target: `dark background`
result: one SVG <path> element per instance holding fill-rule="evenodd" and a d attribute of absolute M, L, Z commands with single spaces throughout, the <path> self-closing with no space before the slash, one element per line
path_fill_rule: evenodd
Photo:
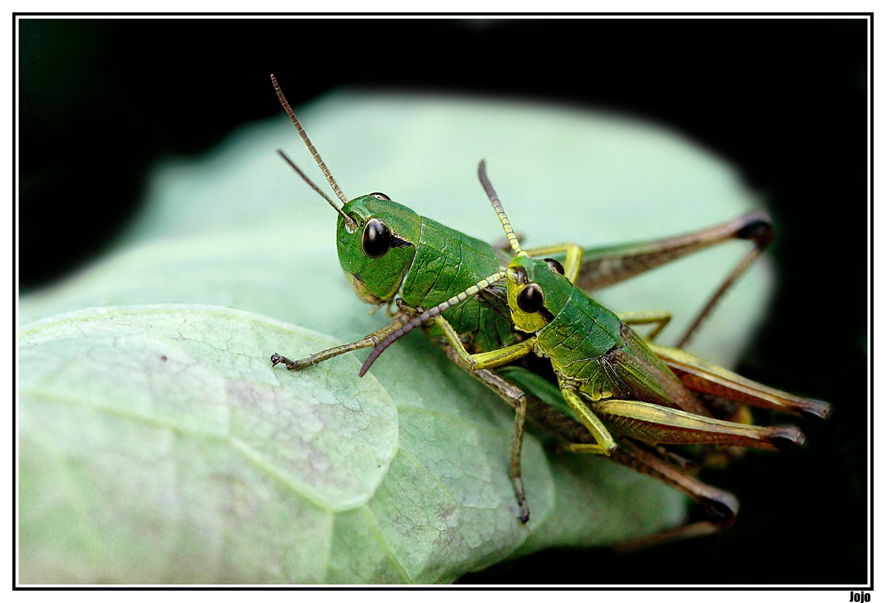
<path fill-rule="evenodd" d="M 237 124 L 281 113 L 267 76 L 275 72 L 295 106 L 336 86 L 459 92 L 617 109 L 655 119 L 681 132 L 738 166 L 750 186 L 765 193 L 779 233 L 770 254 L 777 264 L 777 294 L 767 322 L 737 370 L 774 387 L 832 402 L 836 414 L 825 424 L 802 423 L 808 445 L 795 455 L 752 454 L 726 471 L 702 475 L 707 482 L 735 493 L 743 504 L 736 526 L 721 536 L 672 544 L 621 558 L 606 550 L 550 550 L 464 577 L 461 582 L 658 584 L 675 583 L 862 583 L 866 581 L 867 423 L 867 197 L 867 21 L 863 19 L 539 19 L 466 21 L 441 19 L 262 20 L 34 20 L 19 20 L 19 285 L 23 293 L 66 275 L 100 252 L 139 207 L 148 167 L 161 156 L 198 154 L 222 140 Z M 766 490 L 774 483 L 796 495 L 773 502 Z"/>

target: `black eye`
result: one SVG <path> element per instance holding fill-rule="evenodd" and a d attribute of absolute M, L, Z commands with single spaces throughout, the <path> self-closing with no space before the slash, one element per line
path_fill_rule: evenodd
<path fill-rule="evenodd" d="M 531 283 L 519 292 L 517 296 L 517 305 L 523 312 L 530 313 L 536 313 L 543 307 L 544 295 L 540 286 L 535 283 Z"/>
<path fill-rule="evenodd" d="M 555 259 L 549 258 L 543 259 L 547 264 L 551 270 L 561 275 L 565 275 L 565 271 L 561 263 Z"/>
<path fill-rule="evenodd" d="M 371 258 L 378 258 L 384 256 L 391 246 L 391 233 L 385 224 L 376 218 L 372 218 L 366 225 L 363 232 L 362 243 L 362 248 L 365 255 Z"/>
<path fill-rule="evenodd" d="M 387 201 L 391 199 L 386 195 L 384 193 L 378 192 L 375 192 L 370 194 L 374 197 L 377 199 Z"/>

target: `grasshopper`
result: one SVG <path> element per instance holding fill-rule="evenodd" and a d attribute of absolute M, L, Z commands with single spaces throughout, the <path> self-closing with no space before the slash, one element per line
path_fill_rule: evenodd
<path fill-rule="evenodd" d="M 615 435 L 652 444 L 717 444 L 785 451 L 802 445 L 805 437 L 797 427 L 764 427 L 716 419 L 695 392 L 720 396 L 748 405 L 826 418 L 830 407 L 824 402 L 800 398 L 762 386 L 678 349 L 648 344 L 618 315 L 591 299 L 575 283 L 580 269 L 581 249 L 577 244 L 567 251 L 566 266 L 555 260 L 535 258 L 523 251 L 481 162 L 478 176 L 499 218 L 515 255 L 505 270 L 495 271 L 460 293 L 411 319 L 376 345 L 360 369 L 361 377 L 388 346 L 411 330 L 433 320 L 441 328 L 460 361 L 474 371 L 504 367 L 531 353 L 550 360 L 561 394 L 573 416 L 577 418 L 591 436 L 591 440 L 566 445 L 569 451 L 612 456 L 621 448 L 641 460 L 644 454 L 628 439 L 619 445 Z M 457 333 L 447 326 L 443 313 L 501 281 L 506 281 L 508 305 L 515 328 L 529 335 L 526 340 L 495 350 L 477 353 L 467 352 Z M 518 476 L 526 405 L 525 398 L 519 400 L 512 450 L 511 476 Z M 681 379 L 664 361 L 680 367 Z M 519 495 L 523 484 L 514 486 Z"/>
<path fill-rule="evenodd" d="M 276 79 L 271 76 L 278 98 L 342 204 L 341 208 L 310 181 L 304 173 L 280 151 L 285 161 L 338 212 L 337 240 L 340 263 L 357 297 L 378 307 L 387 306 L 393 322 L 357 341 L 331 348 L 294 361 L 274 353 L 271 357 L 272 364 L 281 363 L 290 370 L 301 370 L 350 351 L 375 346 L 421 312 L 422 307 L 433 307 L 507 265 L 511 258 L 502 250 L 424 217 L 378 192 L 348 201 L 339 188 L 286 101 Z M 763 212 L 754 212 L 724 225 L 659 241 L 586 250 L 567 243 L 523 252 L 534 258 L 552 256 L 578 267 L 575 284 L 586 291 L 610 285 L 680 257 L 731 239 L 749 239 L 755 244 L 702 309 L 680 339 L 680 346 L 688 340 L 732 283 L 757 259 L 771 238 L 771 223 Z M 444 348 L 454 361 L 463 364 L 454 348 L 444 342 L 455 339 L 474 354 L 499 350 L 520 343 L 525 337 L 513 327 L 504 287 L 492 285 L 443 313 L 442 320 L 430 324 L 430 335 L 444 343 Z M 560 439 L 574 441 L 581 438 L 576 419 L 537 402 L 536 398 L 511 382 L 522 374 L 514 367 L 507 378 L 490 370 L 479 370 L 471 373 L 518 410 L 514 431 L 522 434 L 523 416 L 519 410 L 528 404 L 530 418 Z M 732 517 L 737 506 L 731 496 L 678 475 L 642 452 L 625 455 L 620 452 L 611 458 L 679 487 L 720 517 Z M 520 446 L 512 446 L 511 475 L 523 520 L 529 519 L 519 469 Z M 621 315 L 633 324 L 650 323 L 656 326 L 648 337 L 654 337 L 666 324 L 670 316 L 664 313 Z M 532 382 L 532 375 L 522 375 L 526 381 Z"/>

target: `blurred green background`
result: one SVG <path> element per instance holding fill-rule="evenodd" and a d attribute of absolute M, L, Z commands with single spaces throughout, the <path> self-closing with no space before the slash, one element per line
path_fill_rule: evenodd
<path fill-rule="evenodd" d="M 778 229 L 771 255 L 777 266 L 777 290 L 769 317 L 737 368 L 744 375 L 783 389 L 830 401 L 836 410 L 831 422 L 803 426 L 809 441 L 800 463 L 790 457 L 752 456 L 707 480 L 736 494 L 743 505 L 737 526 L 719 538 L 680 543 L 619 559 L 607 551 L 547 551 L 464 578 L 462 582 L 750 583 L 863 582 L 866 574 L 867 426 L 866 253 L 866 22 L 862 20 L 436 20 L 75 20 L 20 20 L 19 134 L 20 186 L 18 259 L 22 294 L 70 274 L 109 247 L 138 209 L 151 168 L 158 160 L 192 156 L 212 147 L 241 123 L 280 114 L 267 78 L 273 71 L 282 83 L 291 104 L 298 105 L 339 86 L 404 91 L 425 91 L 547 101 L 579 107 L 615 109 L 665 124 L 730 162 L 765 199 Z M 796 498 L 774 510 L 768 505 L 767 484 L 789 484 Z M 831 516 L 815 515 L 803 506 L 806 499 L 828 500 Z"/>

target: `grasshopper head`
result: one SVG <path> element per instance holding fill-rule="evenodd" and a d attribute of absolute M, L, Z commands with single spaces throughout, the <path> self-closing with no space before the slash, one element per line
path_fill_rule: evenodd
<path fill-rule="evenodd" d="M 533 333 L 540 330 L 553 320 L 565 304 L 572 292 L 573 286 L 563 274 L 563 267 L 555 260 L 549 259 L 541 260 L 518 254 L 510 263 L 507 269 L 508 288 L 508 301 L 513 321 L 517 328 L 525 332 Z"/>
<path fill-rule="evenodd" d="M 374 193 L 351 200 L 342 207 L 342 212 L 355 221 L 356 227 L 339 216 L 337 228 L 337 244 L 340 263 L 356 295 L 364 302 L 377 304 L 391 299 L 398 290 L 413 261 L 421 228 L 421 219 L 413 210 L 392 201 L 382 193 Z"/>

